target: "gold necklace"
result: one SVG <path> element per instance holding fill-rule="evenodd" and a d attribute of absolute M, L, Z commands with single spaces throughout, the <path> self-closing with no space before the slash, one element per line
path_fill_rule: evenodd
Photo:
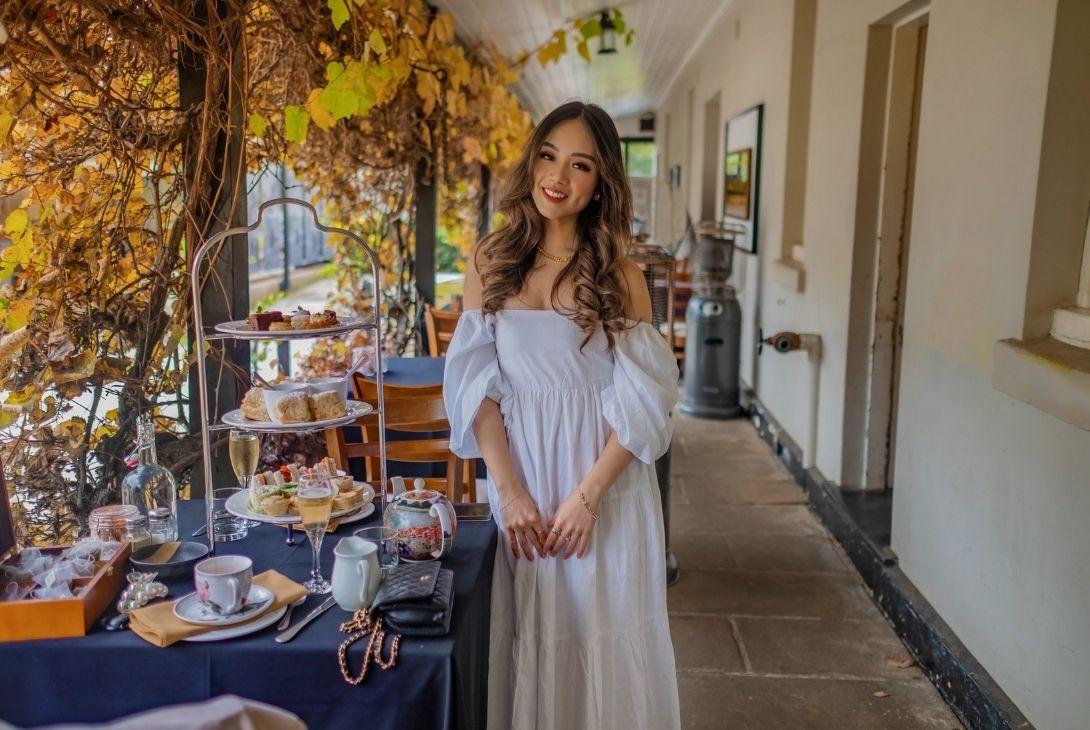
<path fill-rule="evenodd" d="M 563 257 L 556 256 L 544 250 L 541 246 L 537 246 L 537 250 L 544 256 L 549 259 L 557 263 L 565 263 L 571 260 L 573 258 L 571 256 Z"/>

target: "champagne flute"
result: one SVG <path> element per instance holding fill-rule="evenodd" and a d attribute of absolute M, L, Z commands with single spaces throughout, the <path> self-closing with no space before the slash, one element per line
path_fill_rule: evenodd
<path fill-rule="evenodd" d="M 332 489 L 329 483 L 312 475 L 300 476 L 300 487 L 296 494 L 300 518 L 312 548 L 312 560 L 311 579 L 304 584 L 310 594 L 325 594 L 331 591 L 331 584 L 322 577 L 319 562 L 320 549 L 332 510 Z"/>
<path fill-rule="evenodd" d="M 233 470 L 243 490 L 249 495 L 253 477 L 256 471 L 259 457 L 259 441 L 256 432 L 241 430 L 231 430 L 229 440 L 229 454 Z M 257 527 L 262 523 L 246 519 L 247 526 L 253 528 Z"/>

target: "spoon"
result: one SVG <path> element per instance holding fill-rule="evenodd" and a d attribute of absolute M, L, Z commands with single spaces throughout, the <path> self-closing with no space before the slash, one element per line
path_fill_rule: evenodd
<path fill-rule="evenodd" d="M 366 346 L 360 349 L 363 349 L 363 353 L 350 367 L 346 372 L 342 380 L 348 380 L 352 377 L 353 373 L 357 372 L 364 362 L 372 356 L 372 353 L 368 352 L 368 348 Z"/>
<path fill-rule="evenodd" d="M 289 605 L 287 610 L 284 616 L 278 624 L 277 629 L 282 631 L 289 627 L 293 612 L 295 607 L 303 604 L 306 600 L 309 594 L 308 594 L 301 597 Z"/>

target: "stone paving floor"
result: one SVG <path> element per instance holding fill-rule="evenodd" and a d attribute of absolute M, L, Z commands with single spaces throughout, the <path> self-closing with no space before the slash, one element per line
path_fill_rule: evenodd
<path fill-rule="evenodd" d="M 917 666 L 869 596 L 849 560 L 807 506 L 805 496 L 747 420 L 705 421 L 678 415 L 672 458 L 671 499 L 671 546 L 681 566 L 680 579 L 668 592 L 684 728 L 776 729 L 781 728 L 961 728 L 960 723 Z"/>

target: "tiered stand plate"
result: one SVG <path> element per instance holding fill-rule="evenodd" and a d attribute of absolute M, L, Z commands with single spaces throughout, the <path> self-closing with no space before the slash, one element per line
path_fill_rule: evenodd
<path fill-rule="evenodd" d="M 374 409 L 367 403 L 348 399 L 346 403 L 346 416 L 317 421 L 282 424 L 273 422 L 256 421 L 245 418 L 240 408 L 230 411 L 222 416 L 223 425 L 233 428 L 268 433 L 301 432 L 320 430 L 351 424 L 359 418 L 371 414 Z"/>
<path fill-rule="evenodd" d="M 342 335 L 357 330 L 370 330 L 377 334 L 382 332 L 381 272 L 377 255 L 359 235 L 345 229 L 324 226 L 319 222 L 316 209 L 305 201 L 289 198 L 278 198 L 263 203 L 259 208 L 257 218 L 253 223 L 223 231 L 207 239 L 195 252 L 191 269 L 191 292 L 193 303 L 196 337 L 195 348 L 203 356 L 197 357 L 198 389 L 201 405 L 201 442 L 206 505 L 206 527 L 210 553 L 216 552 L 213 515 L 211 457 L 211 433 L 225 429 L 238 428 L 265 433 L 304 432 L 346 425 L 369 413 L 377 413 L 380 451 L 380 499 L 385 507 L 387 496 L 387 472 L 384 412 L 382 347 L 376 347 L 378 408 L 373 410 L 368 404 L 348 400 L 349 414 L 342 418 L 299 424 L 262 423 L 242 419 L 240 411 L 229 411 L 219 423 L 209 420 L 208 396 L 209 384 L 205 352 L 207 342 L 218 340 L 266 340 L 273 341 Z M 370 261 L 375 293 L 372 318 L 344 316 L 336 327 L 306 330 L 254 331 L 247 319 L 216 324 L 211 331 L 206 331 L 201 310 L 201 265 L 207 253 L 221 241 L 231 236 L 252 232 L 260 226 L 266 209 L 282 205 L 294 205 L 308 210 L 314 226 L 322 232 L 345 236 L 357 244 Z M 291 543 L 291 525 L 287 524 L 288 540 Z"/>

